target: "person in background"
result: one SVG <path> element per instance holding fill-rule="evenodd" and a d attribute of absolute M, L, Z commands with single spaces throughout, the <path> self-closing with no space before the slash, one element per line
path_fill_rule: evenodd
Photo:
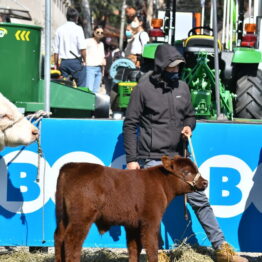
<path fill-rule="evenodd" d="M 0 22 L 11 23 L 11 20 L 9 15 L 1 14 L 0 15 Z"/>
<path fill-rule="evenodd" d="M 126 27 L 125 34 L 124 51 L 124 57 L 125 57 L 129 59 L 136 65 L 137 60 L 136 55 L 132 55 L 131 53 L 132 43 L 134 40 L 133 32 L 130 24 L 127 24 Z"/>
<path fill-rule="evenodd" d="M 130 24 L 133 20 L 135 17 L 137 12 L 136 9 L 132 6 L 127 6 L 125 9 L 126 20 L 127 24 Z"/>
<path fill-rule="evenodd" d="M 127 41 L 133 38 L 133 33 L 132 32 L 131 25 L 129 24 L 127 24 L 125 32 L 125 36 Z"/>
<path fill-rule="evenodd" d="M 91 38 L 86 39 L 87 58 L 86 59 L 86 87 L 88 87 L 92 92 L 97 93 L 99 92 L 102 78 L 103 68 L 106 64 L 105 55 L 104 42 L 103 44 L 102 40 L 104 36 L 104 32 L 102 26 L 98 25 L 94 29 L 93 37 Z"/>
<path fill-rule="evenodd" d="M 134 18 L 130 25 L 130 27 L 132 32 L 132 36 L 129 41 L 128 39 L 127 45 L 125 49 L 125 56 L 133 61 L 137 67 L 140 67 L 141 57 L 141 56 L 143 52 L 144 45 L 149 42 L 149 38 L 148 33 L 144 30 L 143 26 L 145 22 L 145 19 L 143 15 L 141 15 L 137 14 Z"/>
<path fill-rule="evenodd" d="M 84 33 L 82 27 L 78 26 L 77 23 L 79 16 L 79 14 L 77 10 L 71 7 L 69 7 L 66 14 L 67 22 L 63 25 L 58 28 L 55 35 L 54 48 L 54 59 L 55 67 L 61 71 L 61 75 L 68 79 L 71 75 L 76 81 L 77 86 L 85 87 L 86 81 L 86 73 L 85 69 L 86 59 L 86 47 Z"/>
<path fill-rule="evenodd" d="M 105 50 L 105 55 L 106 63 L 104 71 L 104 78 L 103 78 L 105 86 L 106 92 L 110 97 L 110 95 L 113 83 L 113 80 L 110 75 L 110 68 L 113 62 L 117 59 L 122 57 L 122 53 L 119 48 L 118 40 L 116 38 L 112 37 L 106 37 L 104 42 Z"/>
<path fill-rule="evenodd" d="M 129 0 L 129 4 L 126 6 L 125 10 L 126 20 L 127 24 L 130 24 L 134 19 L 137 14 L 142 15 L 145 17 L 147 16 L 147 6 L 146 1 L 142 0 L 136 0 L 131 2 L 133 2 L 132 4 Z M 144 26 L 146 25 L 147 27 L 147 23 L 145 21 Z M 145 30 L 147 29 L 145 28 L 144 28 Z"/>
<path fill-rule="evenodd" d="M 190 137 L 196 124 L 195 113 L 191 101 L 191 97 L 188 85 L 184 82 L 179 80 L 179 66 L 185 63 L 184 58 L 175 47 L 167 44 L 163 44 L 158 46 L 155 53 L 154 70 L 143 76 L 138 83 L 132 92 L 130 102 L 127 109 L 123 127 L 124 144 L 126 155 L 127 169 L 135 169 L 146 168 L 161 164 L 161 157 L 165 155 L 172 157 L 175 155 L 183 155 L 183 138 Z M 218 224 L 208 200 L 204 192 L 195 192 L 187 194 L 189 204 L 191 205 L 208 238 L 216 251 L 216 262 L 248 262 L 245 258 L 239 256 L 235 253 L 230 245 L 226 242 L 222 231 Z"/>

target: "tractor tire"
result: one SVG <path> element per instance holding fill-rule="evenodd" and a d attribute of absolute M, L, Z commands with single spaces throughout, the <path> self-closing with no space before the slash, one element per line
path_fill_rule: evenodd
<path fill-rule="evenodd" d="M 236 116 L 240 118 L 255 119 L 262 119 L 262 73 L 259 69 L 256 76 L 248 76 L 246 75 L 242 77 L 237 81 L 236 88 L 236 96 L 237 94 L 236 102 L 236 106 L 235 113 L 236 111 Z"/>

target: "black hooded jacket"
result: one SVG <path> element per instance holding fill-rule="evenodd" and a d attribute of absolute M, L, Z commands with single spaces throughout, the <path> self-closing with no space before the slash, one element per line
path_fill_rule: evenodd
<path fill-rule="evenodd" d="M 184 60 L 183 56 L 178 52 L 176 48 L 166 44 L 158 46 L 156 50 L 155 59 L 154 71 L 147 74 L 142 78 L 132 92 L 130 102 L 127 110 L 123 128 L 125 150 L 127 163 L 141 159 L 160 159 L 164 154 L 172 157 L 177 154 L 181 154 L 181 132 L 184 126 L 190 126 L 192 130 L 195 128 L 196 121 L 193 106 L 192 108 L 190 92 L 188 85 L 182 81 L 178 81 L 177 85 L 172 87 L 162 79 L 162 71 L 172 62 L 176 60 Z"/>

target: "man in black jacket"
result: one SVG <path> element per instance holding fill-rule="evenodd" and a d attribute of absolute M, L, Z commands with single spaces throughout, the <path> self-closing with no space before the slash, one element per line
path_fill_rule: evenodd
<path fill-rule="evenodd" d="M 175 155 L 182 155 L 182 140 L 183 136 L 187 137 L 192 135 L 192 130 L 195 128 L 196 122 L 194 110 L 191 101 L 191 97 L 188 85 L 184 82 L 179 80 L 179 65 L 185 62 L 184 57 L 178 52 L 176 48 L 166 44 L 157 46 L 155 57 L 154 71 L 146 74 L 139 82 L 132 92 L 130 102 L 127 110 L 123 129 L 127 166 L 128 169 L 139 169 L 161 164 L 161 156 L 166 155 L 172 157 Z M 215 217 L 212 209 L 204 192 L 195 192 L 187 194 L 188 200 L 205 231 L 216 252 L 216 258 L 218 262 L 226 261 L 231 262 L 244 262 L 248 260 L 237 255 L 232 251 L 232 247 L 227 243 Z"/>

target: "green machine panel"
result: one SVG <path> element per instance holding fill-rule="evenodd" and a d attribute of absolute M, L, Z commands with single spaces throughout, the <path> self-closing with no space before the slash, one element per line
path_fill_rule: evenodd
<path fill-rule="evenodd" d="M 0 91 L 12 101 L 39 101 L 39 91 L 38 87 L 40 76 L 40 53 L 41 31 L 41 27 L 36 26 L 7 23 L 0 23 L 0 67 L 1 71 L 0 78 Z"/>
<path fill-rule="evenodd" d="M 44 80 L 40 79 L 41 34 L 42 28 L 38 26 L 6 23 L 0 23 L 0 67 L 1 71 L 0 78 L 0 92 L 2 93 L 19 107 L 24 109 L 25 112 L 32 112 L 44 109 Z M 51 96 L 50 98 L 51 110 L 54 116 L 57 114 L 64 116 L 71 115 L 69 110 L 84 111 L 94 111 L 96 106 L 96 98 L 94 93 L 88 92 L 88 88 L 74 88 L 57 83 L 51 82 L 50 89 Z"/>

